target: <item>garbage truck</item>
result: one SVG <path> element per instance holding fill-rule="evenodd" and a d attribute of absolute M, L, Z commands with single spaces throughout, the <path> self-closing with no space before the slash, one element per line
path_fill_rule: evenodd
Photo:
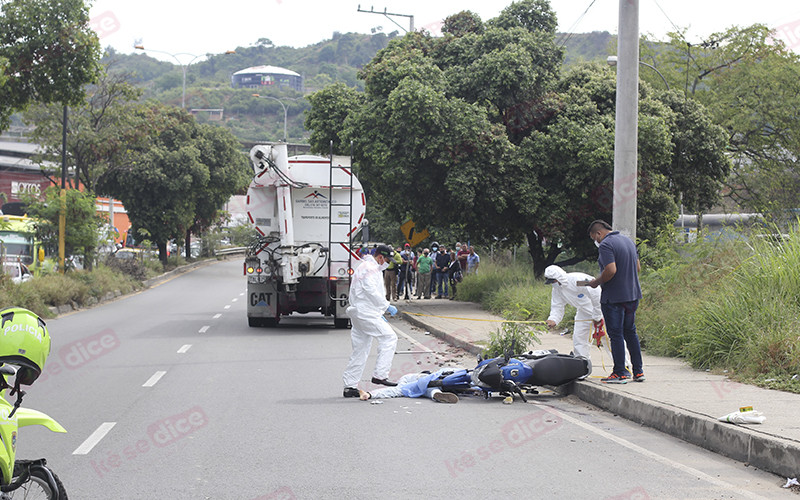
<path fill-rule="evenodd" d="M 254 173 L 246 198 L 247 216 L 255 231 L 254 237 L 245 254 L 244 271 L 247 281 L 247 318 L 250 327 L 275 327 L 285 315 L 319 312 L 332 319 L 336 328 L 346 328 L 350 324 L 346 313 L 351 277 L 360 260 L 352 244 L 365 221 L 366 198 L 361 184 L 353 172 L 350 157 L 303 155 L 289 157 L 285 142 L 253 146 L 250 152 Z"/>

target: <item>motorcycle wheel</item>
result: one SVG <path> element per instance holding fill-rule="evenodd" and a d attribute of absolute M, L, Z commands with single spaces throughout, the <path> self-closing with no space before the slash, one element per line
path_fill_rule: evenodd
<path fill-rule="evenodd" d="M 31 468 L 30 480 L 19 488 L 10 492 L 4 493 L 3 499 L 12 499 L 16 498 L 33 499 L 44 499 L 49 500 L 53 499 L 64 500 L 68 498 L 63 484 L 56 474 L 51 469 L 50 471 L 58 488 L 57 492 L 52 491 L 44 471 L 37 468 Z"/>

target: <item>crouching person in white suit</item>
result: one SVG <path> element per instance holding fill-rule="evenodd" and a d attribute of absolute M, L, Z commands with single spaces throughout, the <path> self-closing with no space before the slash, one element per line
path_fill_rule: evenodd
<path fill-rule="evenodd" d="M 372 379 L 373 383 L 396 387 L 397 384 L 388 380 L 390 370 L 397 343 L 397 335 L 389 325 L 383 315 L 388 311 L 393 317 L 398 310 L 385 299 L 384 284 L 382 272 L 389 265 L 387 260 L 393 254 L 392 249 L 385 245 L 381 245 L 376 248 L 375 256 L 366 255 L 354 273 L 349 292 L 349 306 L 346 311 L 352 323 L 351 334 L 352 352 L 343 376 L 344 390 L 343 397 L 360 397 L 357 386 L 363 374 L 374 337 L 378 342 L 377 359 Z"/>
<path fill-rule="evenodd" d="M 546 322 L 548 327 L 554 328 L 562 321 L 565 311 L 565 307 L 568 303 L 577 309 L 573 331 L 573 344 L 574 354 L 585 358 L 589 360 L 589 373 L 591 373 L 591 360 L 590 343 L 595 326 L 599 325 L 602 319 L 602 313 L 600 303 L 601 289 L 577 285 L 577 281 L 590 281 L 595 278 L 587 274 L 576 272 L 567 274 L 560 266 L 550 265 L 545 270 L 545 283 L 553 286 L 552 290 L 550 314 Z"/>

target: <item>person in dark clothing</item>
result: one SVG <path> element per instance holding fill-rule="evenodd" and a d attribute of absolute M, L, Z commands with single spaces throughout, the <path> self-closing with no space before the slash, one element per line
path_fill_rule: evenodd
<path fill-rule="evenodd" d="M 614 367 L 611 375 L 600 380 L 605 383 L 623 384 L 628 382 L 631 376 L 625 367 L 625 346 L 627 345 L 633 371 L 633 381 L 644 382 L 643 363 L 639 340 L 636 330 L 635 315 L 642 294 L 638 276 L 640 265 L 637 249 L 633 241 L 628 237 L 613 230 L 609 224 L 601 220 L 596 220 L 590 224 L 588 231 L 590 237 L 595 243 L 599 251 L 598 263 L 602 274 L 587 284 L 593 288 L 602 285 L 601 300 L 601 307 L 611 345 Z"/>
<path fill-rule="evenodd" d="M 444 247 L 440 247 L 435 260 L 437 291 L 436 298 L 448 297 L 448 270 L 451 260 L 449 255 Z"/>

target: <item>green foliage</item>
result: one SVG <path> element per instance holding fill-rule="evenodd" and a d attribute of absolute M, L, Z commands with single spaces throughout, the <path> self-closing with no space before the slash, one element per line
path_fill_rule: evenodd
<path fill-rule="evenodd" d="M 133 258 L 121 259 L 117 258 L 113 255 L 109 255 L 105 261 L 105 266 L 116 272 L 127 276 L 136 281 L 143 281 L 147 279 L 149 274 L 147 265 L 143 258 Z"/>
<path fill-rule="evenodd" d="M 80 103 L 84 96 L 84 85 L 95 80 L 99 69 L 100 48 L 96 34 L 89 26 L 88 5 L 82 0 L 63 0 L 56 2 L 48 0 L 11 0 L 0 3 L 0 131 L 8 126 L 11 113 L 23 110 L 33 101 L 71 105 Z"/>
<path fill-rule="evenodd" d="M 360 180 L 389 220 L 401 221 L 411 218 L 421 227 L 461 225 L 470 238 L 485 241 L 527 239 L 535 273 L 540 274 L 567 249 L 575 263 L 596 253 L 585 233 L 588 222 L 597 218 L 611 219 L 613 191 L 634 187 L 613 186 L 615 102 L 615 74 L 606 65 L 584 65 L 559 76 L 562 51 L 554 42 L 555 18 L 546 1 L 528 0 L 512 4 L 496 18 L 484 23 L 472 13 L 464 12 L 445 19 L 445 36 L 434 39 L 424 33 L 412 33 L 391 42 L 359 73 L 366 83 L 363 95 L 342 87 L 323 91 L 313 98 L 306 125 L 313 130 L 315 148 L 354 141 L 354 154 Z M 638 207 L 640 236 L 652 240 L 674 222 L 681 192 L 694 204 L 713 200 L 730 163 L 722 153 L 725 139 L 720 128 L 712 126 L 702 105 L 682 106 L 674 94 L 657 93 L 644 83 L 640 89 Z M 683 117 L 675 108 L 688 109 Z"/>
<path fill-rule="evenodd" d="M 750 239 L 749 249 L 753 252 L 736 268 L 701 300 L 690 328 L 690 338 L 684 353 L 689 361 L 696 367 L 725 366 L 749 375 L 773 372 L 788 375 L 800 373 L 800 326 L 797 322 L 800 310 L 800 232 L 794 229 L 786 240 Z"/>
<path fill-rule="evenodd" d="M 146 138 L 149 124 L 141 120 L 141 115 L 134 112 L 132 103 L 139 99 L 141 92 L 126 81 L 127 76 L 104 72 L 100 74 L 97 84 L 88 88 L 86 102 L 69 108 L 67 123 L 67 150 L 69 154 L 70 166 L 75 168 L 78 181 L 90 191 L 96 191 L 98 183 L 109 170 L 120 166 L 128 149 L 134 147 Z M 36 159 L 41 162 L 60 165 L 63 139 L 63 108 L 59 105 L 36 104 L 25 115 L 25 121 L 36 125 L 33 138 L 43 149 Z M 61 171 L 59 167 L 51 173 L 60 177 Z M 67 181 L 72 185 L 72 178 Z"/>
<path fill-rule="evenodd" d="M 74 189 L 66 190 L 66 210 L 65 219 L 66 227 L 64 239 L 65 247 L 65 255 L 83 255 L 88 265 L 93 261 L 95 250 L 98 246 L 102 231 L 106 223 L 105 217 L 97 212 L 95 198 L 92 194 Z M 59 224 L 61 205 L 60 188 L 51 185 L 45 190 L 43 199 L 33 198 L 27 199 L 28 215 L 36 219 L 36 236 L 48 248 L 57 250 L 59 241 Z"/>
<path fill-rule="evenodd" d="M 38 277 L 30 281 L 17 285 L 12 284 L 6 280 L 0 280 L 0 309 L 13 306 L 24 307 L 45 318 L 53 316 L 47 307 L 62 305 L 73 302 L 80 306 L 89 305 L 92 299 L 100 300 L 108 293 L 118 290 L 124 294 L 129 293 L 141 287 L 141 283 L 129 278 L 102 265 L 91 271 L 77 271 L 66 275 L 54 274 Z"/>
<path fill-rule="evenodd" d="M 777 222 L 787 222 L 787 210 L 800 206 L 800 183 L 796 174 L 796 159 L 800 146 L 800 129 L 796 117 L 800 102 L 800 57 L 774 38 L 767 26 L 755 24 L 747 27 L 733 27 L 723 32 L 711 34 L 705 43 L 698 45 L 687 45 L 682 33 L 673 33 L 669 46 L 657 52 L 647 48 L 643 53 L 666 77 L 673 89 L 683 89 L 686 99 L 695 99 L 705 105 L 712 115 L 712 121 L 724 129 L 725 140 L 729 141 L 729 154 L 733 163 L 732 173 L 727 183 L 728 197 L 746 209 L 770 214 Z M 690 203 L 703 200 L 708 189 L 701 184 L 697 193 L 688 190 Z M 692 113 L 690 104 L 684 103 L 688 119 Z M 703 133 L 704 127 L 700 126 L 692 134 Z M 702 160 L 689 167 L 703 166 Z"/>
<path fill-rule="evenodd" d="M 218 127 L 197 124 L 193 117 L 183 110 L 151 102 L 134 107 L 137 119 L 151 123 L 146 140 L 127 148 L 124 166 L 109 171 L 98 187 L 123 202 L 128 212 L 134 233 L 138 236 L 144 234 L 157 245 L 161 262 L 166 264 L 166 242 L 174 238 L 182 239 L 188 230 L 208 227 L 215 222 L 221 207 L 231 195 L 242 190 L 249 177 L 246 158 L 238 149 L 237 143 L 229 133 Z"/>
<path fill-rule="evenodd" d="M 503 322 L 500 328 L 490 333 L 489 343 L 481 354 L 486 358 L 490 358 L 500 356 L 507 354 L 511 355 L 528 351 L 531 345 L 540 341 L 532 328 L 524 324 L 509 322 Z"/>

